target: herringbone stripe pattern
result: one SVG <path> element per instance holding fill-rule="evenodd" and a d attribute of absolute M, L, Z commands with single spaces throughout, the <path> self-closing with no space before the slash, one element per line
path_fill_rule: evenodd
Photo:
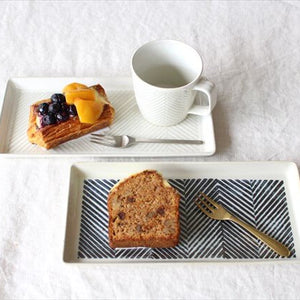
<path fill-rule="evenodd" d="M 209 218 L 200 211 L 193 202 L 201 190 L 221 204 L 236 216 L 287 245 L 291 252 L 291 257 L 296 257 L 284 186 L 284 182 L 277 180 L 239 180 L 235 179 L 229 180 L 205 179 L 173 179 L 168 181 L 181 194 L 180 210 L 180 218 L 181 232 L 179 245 L 173 248 L 163 249 L 138 248 L 110 249 L 108 242 L 108 219 L 106 198 L 111 188 L 118 180 L 112 179 L 90 179 L 84 181 L 78 254 L 79 258 L 93 258 L 102 259 L 106 258 L 123 259 L 146 259 L 150 260 L 191 259 L 268 259 L 279 258 L 278 255 L 244 229 L 232 222 L 214 220 Z"/>

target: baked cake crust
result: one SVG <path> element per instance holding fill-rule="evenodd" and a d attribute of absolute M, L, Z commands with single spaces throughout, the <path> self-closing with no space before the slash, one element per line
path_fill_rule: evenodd
<path fill-rule="evenodd" d="M 145 170 L 139 173 L 134 174 L 118 183 L 113 187 L 108 196 L 108 203 L 109 223 L 108 227 L 109 243 L 112 248 L 123 247 L 141 247 L 162 248 L 173 247 L 177 245 L 179 241 L 180 230 L 179 209 L 180 196 L 178 192 L 166 182 L 158 172 L 154 170 Z"/>
<path fill-rule="evenodd" d="M 55 147 L 62 143 L 66 142 L 70 140 L 78 138 L 89 133 L 106 127 L 110 125 L 114 118 L 115 113 L 114 109 L 107 99 L 105 91 L 101 85 L 97 84 L 98 85 L 91 86 L 92 89 L 96 90 L 99 95 L 105 98 L 105 99 L 109 104 L 105 104 L 103 111 L 99 119 L 93 124 L 80 123 L 78 116 L 73 117 L 66 121 L 58 124 L 50 125 L 40 128 L 36 124 L 36 120 L 37 114 L 36 110 L 39 104 L 45 102 L 49 102 L 52 100 L 48 99 L 39 101 L 30 106 L 29 126 L 27 132 L 28 139 L 31 143 L 36 144 L 47 149 Z"/>

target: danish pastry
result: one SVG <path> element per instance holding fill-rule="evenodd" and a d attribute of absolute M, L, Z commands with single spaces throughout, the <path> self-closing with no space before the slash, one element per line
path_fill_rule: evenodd
<path fill-rule="evenodd" d="M 30 109 L 29 124 L 27 134 L 29 142 L 36 144 L 47 149 L 53 148 L 64 142 L 81 137 L 81 136 L 108 126 L 113 122 L 115 111 L 112 105 L 108 100 L 104 88 L 99 84 L 90 87 L 77 83 L 72 83 L 65 87 L 62 94 L 53 94 L 50 99 L 41 100 L 31 105 Z"/>

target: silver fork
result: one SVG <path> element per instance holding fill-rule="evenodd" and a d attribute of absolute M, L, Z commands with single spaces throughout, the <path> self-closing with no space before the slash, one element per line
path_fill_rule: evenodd
<path fill-rule="evenodd" d="M 290 252 L 287 247 L 276 240 L 263 233 L 259 231 L 254 227 L 242 221 L 228 212 L 224 207 L 203 193 L 201 191 L 198 198 L 194 200 L 199 209 L 206 215 L 212 219 L 221 220 L 230 220 L 238 224 L 243 227 L 251 233 L 262 241 L 278 254 L 282 256 L 289 256 Z"/>
<path fill-rule="evenodd" d="M 99 144 L 106 146 L 114 147 L 125 148 L 138 143 L 161 143 L 182 144 L 189 144 L 200 145 L 204 143 L 203 141 L 199 140 L 188 140 L 166 139 L 137 139 L 131 136 L 126 135 L 116 136 L 111 135 L 95 134 L 91 134 L 91 138 L 90 141 L 94 143 Z"/>

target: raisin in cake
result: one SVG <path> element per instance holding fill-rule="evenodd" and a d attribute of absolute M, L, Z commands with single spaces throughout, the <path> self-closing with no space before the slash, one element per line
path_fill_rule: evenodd
<path fill-rule="evenodd" d="M 121 181 L 113 187 L 108 196 L 108 202 L 109 224 L 108 228 L 109 236 L 109 243 L 112 248 L 123 247 L 159 247 L 163 248 L 177 246 L 179 239 L 180 228 L 179 217 L 179 207 L 180 195 L 174 188 L 169 185 L 157 171 L 153 170 L 144 170 Z"/>

